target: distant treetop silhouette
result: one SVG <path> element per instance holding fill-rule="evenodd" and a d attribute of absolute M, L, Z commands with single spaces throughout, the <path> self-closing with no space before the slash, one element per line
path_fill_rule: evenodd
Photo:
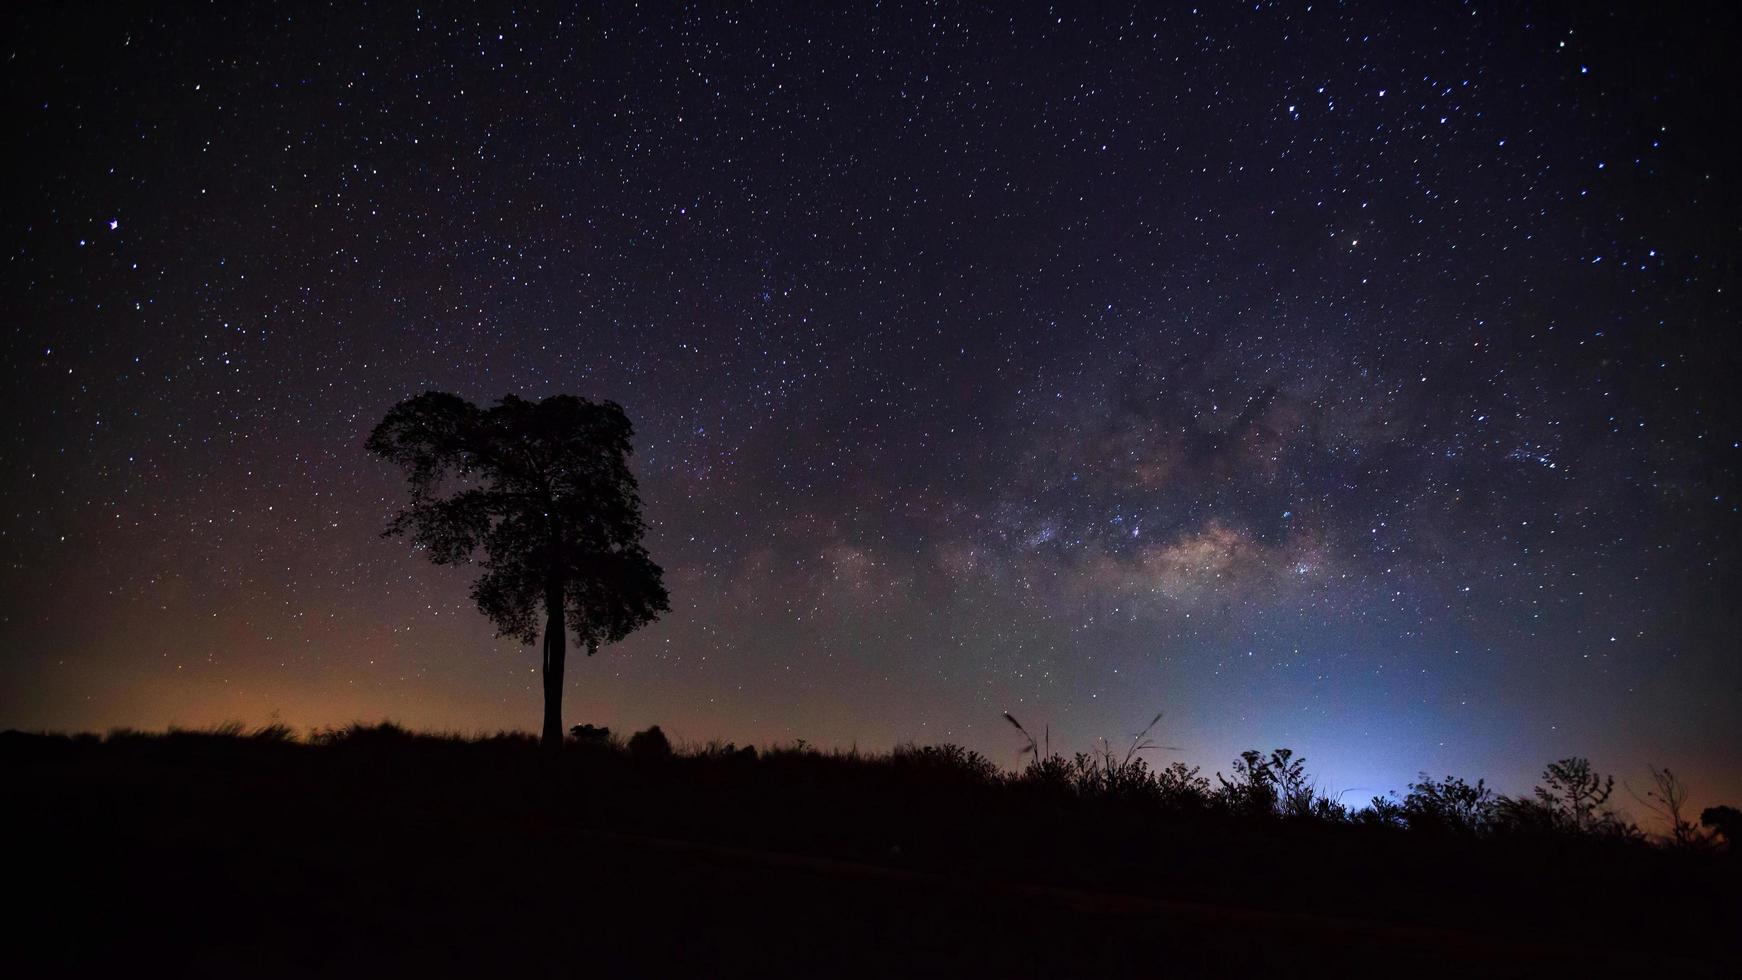
<path fill-rule="evenodd" d="M 590 656 L 600 644 L 618 641 L 670 608 L 660 567 L 650 559 L 641 541 L 645 529 L 637 484 L 628 466 L 633 427 L 619 405 L 560 394 L 534 403 L 511 395 L 484 409 L 455 395 L 431 391 L 396 404 L 365 442 L 368 451 L 400 466 L 408 479 L 411 498 L 383 534 L 407 535 L 438 564 L 468 563 L 483 550 L 483 572 L 471 587 L 472 598 L 501 634 L 529 643 L 537 639 L 543 614 L 544 743 L 554 746 L 562 743 L 561 704 L 567 631 L 573 631 Z"/>

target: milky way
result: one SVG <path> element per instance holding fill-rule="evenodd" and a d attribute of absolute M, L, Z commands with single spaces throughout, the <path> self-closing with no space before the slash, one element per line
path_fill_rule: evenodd
<path fill-rule="evenodd" d="M 538 651 L 498 638 L 465 597 L 470 577 L 378 536 L 405 488 L 361 443 L 390 404 L 429 388 L 480 400 L 567 392 L 621 401 L 638 427 L 636 464 L 674 607 L 663 622 L 571 668 L 568 717 L 630 729 L 658 721 L 677 736 L 886 748 L 900 740 L 961 742 L 1014 764 L 1008 710 L 1067 750 L 1124 738 L 1161 709 L 1163 754 L 1216 768 L 1244 746 L 1294 746 L 1330 791 L 1364 799 L 1428 771 L 1487 776 L 1517 790 L 1548 760 L 1579 753 L 1638 785 L 1649 762 L 1686 771 L 1700 796 L 1742 796 L 1742 676 L 1737 660 L 1737 159 L 1730 13 L 1683 11 L 1680 20 L 1520 5 L 1265 4 L 1109 9 L 904 6 L 825 14 L 806 4 L 741 12 L 616 6 L 568 20 L 453 7 L 221 5 L 193 13 L 15 11 L 7 15 L 8 186 L 0 725 L 72 729 L 279 719 L 302 727 L 378 718 L 462 731 L 536 725 Z"/>

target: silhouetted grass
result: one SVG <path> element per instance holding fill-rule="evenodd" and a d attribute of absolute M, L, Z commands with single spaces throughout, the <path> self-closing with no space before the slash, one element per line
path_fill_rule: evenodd
<path fill-rule="evenodd" d="M 766 947 L 764 912 L 783 908 L 819 933 L 796 942 L 820 950 L 829 930 L 848 929 L 825 906 L 902 919 L 884 939 L 939 957 L 931 893 L 951 881 L 981 897 L 937 912 L 983 934 L 970 943 L 1016 972 L 1050 962 L 1057 972 L 1143 972 L 1146 944 L 1186 976 L 1271 969 L 1354 944 L 1442 963 L 1448 943 L 1468 954 L 1626 961 L 1632 955 L 1695 966 L 1736 962 L 1737 857 L 1723 848 L 1658 848 L 1619 818 L 1589 807 L 1568 818 L 1548 797 L 1513 801 L 1457 779 L 1421 779 L 1406 797 L 1352 810 L 1315 790 L 1301 759 L 1284 750 L 1246 753 L 1213 779 L 1178 763 L 1156 771 L 1134 750 L 1059 755 L 1040 745 L 1015 773 L 960 745 L 900 746 L 888 753 L 816 749 L 801 743 L 756 749 L 717 742 L 673 749 L 663 736 L 589 736 L 552 755 L 527 733 L 431 734 L 382 723 L 295 733 L 281 726 L 70 736 L 0 735 L 12 813 L 48 870 L 22 888 L 90 902 L 116 937 L 164 927 L 160 908 L 203 910 L 227 923 L 221 936 L 169 926 L 179 956 L 190 957 L 234 932 L 269 960 L 292 926 L 318 936 L 338 928 L 332 916 L 460 935 L 514 921 L 611 922 L 610 929 L 519 946 L 508 961 L 540 963 L 579 942 L 595 956 L 631 955 L 611 942 L 705 928 L 684 916 L 724 916 L 707 927 L 712 953 L 667 948 L 675 963 L 703 967 Z M 1210 927 L 1185 930 L 1166 915 L 1138 919 L 1084 910 L 1114 899 L 1246 911 L 1207 914 Z M 1340 940 L 1307 919 L 1285 943 L 1250 944 L 1277 924 L 1307 914 L 1362 924 Z M 1101 897 L 1024 908 L 1033 887 Z M 635 917 L 635 902 L 687 907 Z M 117 953 L 87 946 L 92 963 L 115 963 Z M 819 907 L 799 899 L 815 888 L 829 898 Z M 779 861 L 834 861 L 818 870 Z"/>

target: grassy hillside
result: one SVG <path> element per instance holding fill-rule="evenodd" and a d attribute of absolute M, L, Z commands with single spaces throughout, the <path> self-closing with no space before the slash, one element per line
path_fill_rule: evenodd
<path fill-rule="evenodd" d="M 0 735 L 16 853 L 12 893 L 25 898 L 17 948 L 34 976 L 148 969 L 186 975 L 670 975 L 1074 975 L 1421 974 L 1698 973 L 1737 968 L 1740 900 L 1737 857 L 1725 847 L 1658 847 L 1615 820 L 1566 821 L 1544 805 L 1486 799 L 1473 806 L 1347 811 L 1312 794 L 1294 760 L 1251 756 L 1218 781 L 1178 767 L 1156 774 L 1134 758 L 1041 756 L 1013 775 L 958 747 L 901 748 L 888 755 L 825 753 L 798 746 L 756 752 L 723 745 L 672 753 L 659 738 L 576 740 L 554 755 L 520 734 L 461 739 L 360 726 L 299 739 L 282 729 L 69 737 Z"/>

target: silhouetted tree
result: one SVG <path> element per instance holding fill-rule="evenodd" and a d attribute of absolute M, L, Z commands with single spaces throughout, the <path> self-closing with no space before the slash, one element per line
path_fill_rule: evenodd
<path fill-rule="evenodd" d="M 1724 846 L 1733 849 L 1738 839 L 1742 835 L 1742 811 L 1728 805 L 1718 805 L 1701 810 L 1701 824 L 1711 830 L 1722 839 Z"/>
<path fill-rule="evenodd" d="M 1555 814 L 1558 820 L 1574 831 L 1592 830 L 1600 821 L 1611 817 L 1606 811 L 1600 811 L 1612 793 L 1614 781 L 1612 776 L 1604 776 L 1596 772 L 1586 758 L 1570 757 L 1548 764 L 1541 777 L 1547 785 L 1535 787 L 1534 793 L 1539 804 Z"/>
<path fill-rule="evenodd" d="M 1654 785 L 1642 798 L 1635 794 L 1635 798 L 1649 810 L 1663 819 L 1669 826 L 1668 840 L 1676 846 L 1688 847 L 1708 843 L 1702 839 L 1697 825 L 1685 815 L 1689 787 L 1671 769 L 1648 766 Z"/>
<path fill-rule="evenodd" d="M 542 739 L 550 747 L 562 743 L 561 705 L 567 632 L 572 630 L 591 656 L 600 644 L 618 641 L 669 608 L 661 571 L 641 545 L 644 526 L 636 481 L 628 467 L 633 428 L 619 405 L 560 394 L 534 403 L 511 395 L 484 409 L 450 393 L 428 392 L 395 405 L 367 438 L 367 450 L 398 465 L 408 477 L 411 502 L 394 517 L 385 535 L 406 534 L 438 564 L 466 564 L 483 550 L 483 573 L 473 584 L 471 596 L 499 633 L 531 643 L 538 638 L 542 612 L 544 639 L 542 667 L 545 705 Z"/>

